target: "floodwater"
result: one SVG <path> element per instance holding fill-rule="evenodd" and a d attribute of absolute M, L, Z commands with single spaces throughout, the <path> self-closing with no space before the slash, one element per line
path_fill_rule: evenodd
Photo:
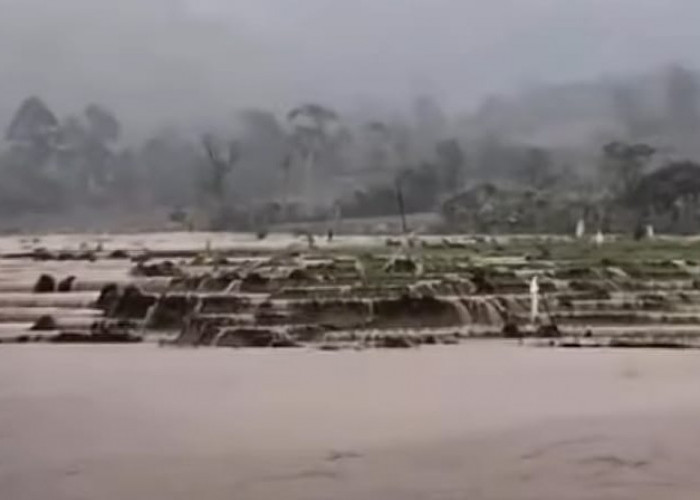
<path fill-rule="evenodd" d="M 37 248 L 44 248 L 50 250 L 66 250 L 93 249 L 99 246 L 104 250 L 142 250 L 161 251 L 210 249 L 267 250 L 287 248 L 291 245 L 297 245 L 301 248 L 308 248 L 306 236 L 296 236 L 285 233 L 274 233 L 261 240 L 251 233 L 167 232 L 152 232 L 148 233 L 116 234 L 112 233 L 98 234 L 49 234 L 38 236 L 0 236 L 0 251 L 10 253 L 25 251 Z M 327 242 L 325 237 L 316 236 L 316 243 L 321 247 L 340 248 L 374 246 L 383 245 L 386 238 L 379 236 L 348 235 L 335 237 L 332 242 Z M 441 241 L 440 237 L 427 237 L 421 237 L 430 240 Z"/>
<path fill-rule="evenodd" d="M 512 343 L 475 341 L 459 346 L 422 348 L 417 350 L 344 352 L 159 348 L 155 346 L 3 346 L 0 350 L 0 497 L 4 500 L 193 500 L 362 500 L 476 500 L 509 499 L 555 500 L 700 499 L 700 355 L 696 352 L 560 350 L 518 346 Z"/>

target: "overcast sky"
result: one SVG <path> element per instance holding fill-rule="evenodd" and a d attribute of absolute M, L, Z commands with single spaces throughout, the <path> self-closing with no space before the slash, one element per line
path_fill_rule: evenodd
<path fill-rule="evenodd" d="M 26 94 L 40 94 L 62 114 L 89 101 L 100 101 L 114 108 L 128 124 L 143 128 L 170 120 L 197 120 L 209 115 L 224 116 L 234 108 L 266 104 L 282 110 L 297 101 L 315 99 L 343 106 L 359 101 L 401 102 L 418 93 L 432 92 L 448 105 L 461 107 L 488 93 L 541 83 L 597 78 L 601 75 L 645 71 L 674 61 L 700 67 L 700 0 L 160 0 L 0 0 L 0 123 L 8 121 L 7 115 Z"/>

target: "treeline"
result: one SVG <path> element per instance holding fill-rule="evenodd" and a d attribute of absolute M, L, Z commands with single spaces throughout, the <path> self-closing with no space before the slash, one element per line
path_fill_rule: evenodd
<path fill-rule="evenodd" d="M 205 213 L 204 224 L 218 228 L 237 228 L 255 223 L 323 217 L 340 206 L 344 215 L 358 217 L 395 214 L 397 189 L 401 190 L 408 212 L 434 211 L 445 197 L 456 192 L 476 177 L 495 173 L 538 186 L 550 181 L 552 162 L 549 152 L 539 148 L 505 144 L 489 139 L 483 142 L 482 158 L 470 158 L 439 107 L 430 99 L 418 100 L 414 121 L 350 123 L 329 108 L 311 103 L 294 108 L 282 119 L 264 110 L 250 110 L 240 113 L 235 135 L 229 131 L 187 136 L 166 130 L 136 146 L 122 144 L 122 125 L 114 113 L 102 105 L 90 104 L 80 113 L 59 119 L 40 98 L 30 97 L 21 104 L 5 133 L 5 146 L 0 154 L 0 208 L 6 215 L 28 212 L 58 214 L 67 209 L 123 206 L 142 211 L 162 207 L 173 211 L 177 220 L 185 220 L 194 212 Z M 478 164 L 489 165 L 479 174 Z"/>
<path fill-rule="evenodd" d="M 568 226 L 572 214 L 581 213 L 595 225 L 608 226 L 616 213 L 634 213 L 637 220 L 682 211 L 676 218 L 691 222 L 695 195 L 695 149 L 700 131 L 700 93 L 696 74 L 676 66 L 654 85 L 620 84 L 596 87 L 597 122 L 577 145 L 549 140 L 556 131 L 592 118 L 575 97 L 592 96 L 590 89 L 572 88 L 552 92 L 548 103 L 534 97 L 522 102 L 489 99 L 474 115 L 446 114 L 434 99 L 421 96 L 408 111 L 396 114 L 342 113 L 318 103 L 301 104 L 282 115 L 261 109 L 243 110 L 229 126 L 215 127 L 205 133 L 184 133 L 168 128 L 138 143 L 124 141 L 124 127 L 115 113 L 103 105 L 89 104 L 79 113 L 59 118 L 40 97 L 26 98 L 9 122 L 0 156 L 0 211 L 7 217 L 25 213 L 42 213 L 56 218 L 70 209 L 98 211 L 118 206 L 138 214 L 159 211 L 170 214 L 171 223 L 201 229 L 260 229 L 277 222 L 396 215 L 400 206 L 406 213 L 441 212 L 449 225 L 482 229 L 506 226 L 516 229 L 546 231 L 557 225 Z"/>
<path fill-rule="evenodd" d="M 121 146 L 122 125 L 111 110 L 96 104 L 90 104 L 80 113 L 60 120 L 40 98 L 30 97 L 23 102 L 10 122 L 5 135 L 5 146 L 0 155 L 0 209 L 7 215 L 35 212 L 52 214 L 76 207 L 97 208 L 113 204 L 133 206 L 135 210 L 153 203 L 173 204 L 187 202 L 193 197 L 194 190 L 192 172 L 199 152 L 184 140 L 165 134 L 150 139 L 136 149 Z"/>

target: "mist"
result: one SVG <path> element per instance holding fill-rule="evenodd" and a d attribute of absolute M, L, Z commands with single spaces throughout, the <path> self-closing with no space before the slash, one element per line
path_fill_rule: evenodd
<path fill-rule="evenodd" d="M 0 147 L 0 205 L 9 213 L 65 214 L 69 210 L 101 219 L 100 210 L 125 210 L 140 216 L 155 216 L 157 227 L 170 217 L 189 227 L 250 229 L 271 224 L 309 219 L 326 220 L 333 213 L 368 218 L 395 214 L 395 187 L 404 183 L 404 209 L 414 213 L 442 214 L 464 190 L 476 190 L 477 211 L 495 187 L 516 191 L 502 197 L 506 222 L 517 204 L 503 201 L 510 195 L 541 207 L 586 195 L 589 206 L 601 192 L 620 205 L 651 170 L 679 161 L 699 161 L 700 153 L 695 137 L 700 131 L 700 58 L 693 49 L 700 44 L 694 21 L 700 17 L 700 6 L 687 0 L 523 0 L 498 0 L 486 4 L 472 0 L 437 0 L 408 5 L 398 0 L 360 0 L 353 2 L 309 0 L 295 4 L 281 0 L 128 0 L 118 3 L 99 0 L 0 0 L 0 124 L 6 132 Z M 559 219 L 559 228 L 569 226 L 568 216 Z M 694 177 L 694 165 L 679 171 Z M 195 224 L 196 212 L 209 222 Z M 601 173 L 601 164 L 616 165 Z"/>
<path fill-rule="evenodd" d="M 350 107 L 377 100 L 387 106 L 399 106 L 419 94 L 434 94 L 445 104 L 467 110 L 485 95 L 546 83 L 563 82 L 642 70 L 675 61 L 697 66 L 699 56 L 694 49 L 700 41 L 695 22 L 700 16 L 700 5 L 690 0 L 498 0 L 486 3 L 473 0 L 437 0 L 407 4 L 399 0 L 360 0 L 353 2 L 314 0 L 291 2 L 283 0 L 151 0 L 111 2 L 103 0 L 0 0 L 0 68 L 3 90 L 0 96 L 0 122 L 6 122 L 19 101 L 28 95 L 40 95 L 60 112 L 88 101 L 104 102 L 120 115 L 133 133 L 171 122 L 185 123 L 223 117 L 233 109 L 264 104 L 284 110 L 305 99 L 332 102 L 335 106 Z"/>

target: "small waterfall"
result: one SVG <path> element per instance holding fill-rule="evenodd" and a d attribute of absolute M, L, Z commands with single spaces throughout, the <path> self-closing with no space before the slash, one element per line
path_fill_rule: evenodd
<path fill-rule="evenodd" d="M 160 300 L 156 300 L 154 304 L 149 307 L 146 315 L 143 321 L 141 330 L 143 335 L 151 323 L 156 312 L 160 302 Z"/>
<path fill-rule="evenodd" d="M 238 279 L 233 279 L 229 284 L 226 288 L 225 287 L 224 293 L 230 294 L 235 293 L 240 293 L 243 281 Z"/>
<path fill-rule="evenodd" d="M 185 290 L 192 288 L 196 291 L 206 291 L 209 285 L 213 279 L 211 275 L 208 273 L 203 275 L 185 280 L 186 284 L 185 286 Z M 186 282 L 191 281 L 191 285 Z"/>
<path fill-rule="evenodd" d="M 366 270 L 364 265 L 360 258 L 356 258 L 354 261 L 354 267 L 359 276 L 362 281 L 365 281 L 366 277 Z"/>
<path fill-rule="evenodd" d="M 226 328 L 219 328 L 214 334 L 212 339 L 210 343 L 211 346 L 219 346 L 219 345 L 221 341 L 229 332 Z"/>
<path fill-rule="evenodd" d="M 483 312 L 483 324 L 490 326 L 501 326 L 503 323 L 503 315 L 500 307 L 496 304 L 492 298 L 479 298 L 479 304 L 480 308 Z"/>
<path fill-rule="evenodd" d="M 195 346 L 200 336 L 199 325 L 194 322 L 190 317 L 184 323 L 179 335 L 175 341 L 175 344 L 185 346 Z"/>
<path fill-rule="evenodd" d="M 436 297 L 439 295 L 439 291 L 438 286 L 440 285 L 440 281 L 426 280 L 424 281 L 419 281 L 409 286 L 409 292 L 413 295 L 417 295 L 425 297 Z"/>
<path fill-rule="evenodd" d="M 647 239 L 653 239 L 655 236 L 655 231 L 653 225 L 649 224 L 648 224 L 645 229 Z"/>
<path fill-rule="evenodd" d="M 472 315 L 469 310 L 462 301 L 462 299 L 458 297 L 446 298 L 453 307 L 457 314 L 460 322 L 460 325 L 464 326 L 472 324 L 473 320 Z"/>
<path fill-rule="evenodd" d="M 364 299 L 363 302 L 366 305 L 367 309 L 367 314 L 368 322 L 370 322 L 374 320 L 375 316 L 375 300 L 373 299 Z"/>
<path fill-rule="evenodd" d="M 190 316 L 195 318 L 200 315 L 204 306 L 204 301 L 202 296 L 200 295 L 195 295 L 191 298 L 193 298 L 195 302 L 193 306 L 189 315 Z"/>
<path fill-rule="evenodd" d="M 629 279 L 629 274 L 619 267 L 609 267 L 605 269 L 610 277 L 610 278 L 615 279 L 624 280 Z"/>
<path fill-rule="evenodd" d="M 579 219 L 578 223 L 577 223 L 575 231 L 575 235 L 577 239 L 582 239 L 585 235 L 586 228 L 585 226 L 585 222 L 583 219 Z"/>
<path fill-rule="evenodd" d="M 529 304 L 525 302 L 523 298 L 518 297 L 514 296 L 503 296 L 501 299 L 501 307 L 502 311 L 505 316 L 516 316 L 524 313 L 529 309 Z"/>

